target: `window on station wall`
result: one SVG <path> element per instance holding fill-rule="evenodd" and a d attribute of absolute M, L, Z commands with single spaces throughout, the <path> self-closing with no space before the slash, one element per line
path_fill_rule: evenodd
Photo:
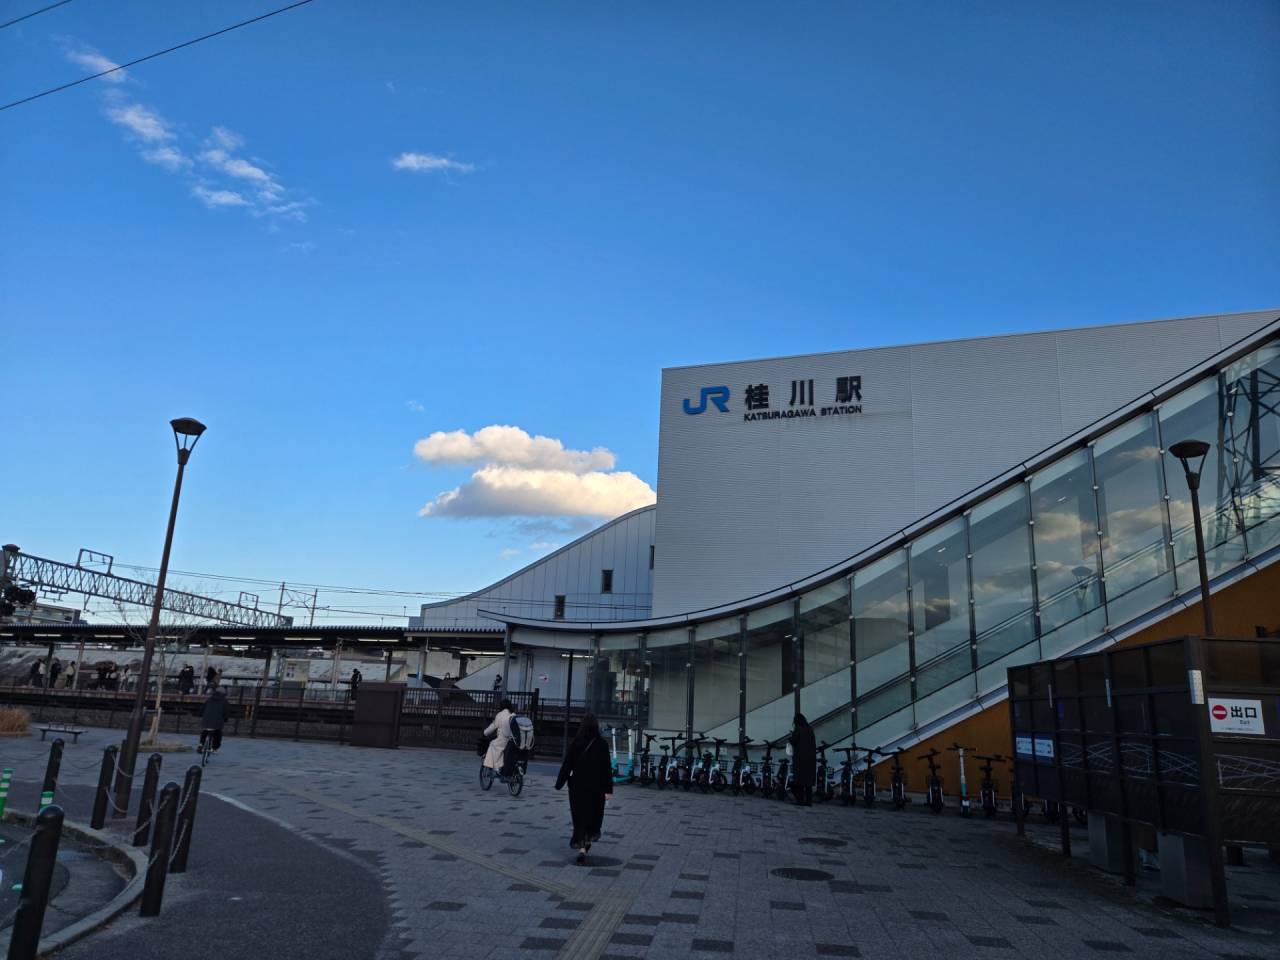
<path fill-rule="evenodd" d="M 554 600 L 554 619 L 565 619 L 566 595 L 555 595 Z"/>
<path fill-rule="evenodd" d="M 898 550 L 855 572 L 853 586 L 853 606 L 857 693 L 860 697 L 898 676 L 906 675 L 909 671 L 907 565 L 905 550 Z"/>
<path fill-rule="evenodd" d="M 612 593 L 613 589 L 613 575 L 614 571 L 611 569 L 604 569 L 601 573 L 601 593 L 606 594 Z"/>
<path fill-rule="evenodd" d="M 1154 414 L 1143 414 L 1096 440 L 1094 447 L 1094 464 L 1102 532 L 1102 550 L 1108 623 L 1120 624 L 1170 598 L 1175 591 L 1170 567 L 1160 447 Z"/>
<path fill-rule="evenodd" d="M 1078 620 L 1082 621 L 1072 630 L 1068 645 L 1097 631 L 1103 625 L 1093 613 L 1101 609 L 1102 597 L 1099 576 L 1099 554 L 1098 521 L 1090 458 L 1088 450 L 1078 450 L 1041 470 L 1033 476 L 1030 484 L 1035 562 L 1042 634 L 1048 634 Z"/>
<path fill-rule="evenodd" d="M 1280 344 L 1270 344 L 1229 367 L 1227 374 L 1227 422 L 1223 427 L 1225 442 L 1229 443 L 1234 471 L 1234 483 L 1240 503 L 1249 553 L 1255 555 L 1280 542 Z"/>
<path fill-rule="evenodd" d="M 1176 569 L 1175 574 L 1178 587 L 1183 590 L 1195 588 L 1199 583 L 1192 506 L 1182 464 L 1167 448 L 1183 440 L 1203 440 L 1211 445 L 1200 474 L 1200 501 L 1208 571 L 1212 577 L 1238 562 L 1244 557 L 1243 516 L 1233 483 L 1236 476 L 1236 468 L 1227 435 L 1229 400 L 1225 390 L 1225 381 L 1212 376 L 1164 402 L 1158 412 Z"/>
<path fill-rule="evenodd" d="M 655 559 L 655 545 L 649 545 L 648 567 L 651 571 L 654 569 Z"/>
<path fill-rule="evenodd" d="M 974 507 L 969 516 L 975 628 L 979 667 L 984 666 L 1036 640 L 1032 575 L 1029 493 L 1025 483 L 1019 483 Z"/>

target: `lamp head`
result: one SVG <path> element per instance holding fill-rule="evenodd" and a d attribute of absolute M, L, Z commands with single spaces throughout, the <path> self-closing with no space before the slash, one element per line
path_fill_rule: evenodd
<path fill-rule="evenodd" d="M 171 421 L 171 426 L 174 432 L 175 442 L 177 449 L 179 463 L 185 465 L 198 440 L 206 428 L 204 424 L 192 418 L 179 418 Z"/>
<path fill-rule="evenodd" d="M 1169 451 L 1182 462 L 1188 485 L 1193 491 L 1198 489 L 1200 476 L 1204 461 L 1210 449 L 1210 444 L 1201 440 L 1187 439 L 1173 444 L 1169 447 Z"/>

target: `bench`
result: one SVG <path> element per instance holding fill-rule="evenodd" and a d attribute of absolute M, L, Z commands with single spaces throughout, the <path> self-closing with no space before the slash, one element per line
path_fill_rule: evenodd
<path fill-rule="evenodd" d="M 45 740 L 49 732 L 70 735 L 73 737 L 73 743 L 78 743 L 78 736 L 88 731 L 82 728 L 74 728 L 69 726 L 58 724 L 39 725 L 39 728 L 42 732 L 41 741 Z"/>

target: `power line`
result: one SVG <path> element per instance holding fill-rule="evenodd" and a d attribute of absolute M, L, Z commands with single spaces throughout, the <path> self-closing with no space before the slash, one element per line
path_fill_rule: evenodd
<path fill-rule="evenodd" d="M 255 23 L 311 3 L 313 0 L 296 0 L 298 1 L 275 10 L 167 48 L 114 67 L 0 106 L 0 111 L 6 110 L 133 66 Z"/>
<path fill-rule="evenodd" d="M 71 2 L 71 0 L 59 0 L 59 1 L 27 14 L 13 19 L 0 25 L 0 29 L 6 28 L 43 13 Z"/>
<path fill-rule="evenodd" d="M 398 590 L 334 585 L 308 582 L 274 580 L 270 579 L 177 570 L 170 569 L 170 575 L 273 587 L 278 588 L 282 582 L 286 582 L 289 587 L 317 589 L 324 591 L 351 594 L 367 594 L 380 596 L 427 597 L 450 599 L 468 596 L 470 592 L 422 591 Z M 137 571 L 153 573 L 158 572 L 158 568 L 119 561 L 114 566 Z"/>

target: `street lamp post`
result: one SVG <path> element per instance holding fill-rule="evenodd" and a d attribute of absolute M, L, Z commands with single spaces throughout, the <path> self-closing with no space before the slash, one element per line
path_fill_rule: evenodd
<path fill-rule="evenodd" d="M 1205 548 L 1202 529 L 1199 495 L 1201 471 L 1211 445 L 1206 442 L 1190 439 L 1171 444 L 1168 451 L 1181 461 L 1191 498 L 1205 635 L 1211 637 L 1214 633 Z"/>
<path fill-rule="evenodd" d="M 143 660 L 137 682 L 135 701 L 122 751 L 119 758 L 116 778 L 114 818 L 121 818 L 127 815 L 130 799 L 132 782 L 145 713 L 145 702 L 164 592 L 184 469 L 199 438 L 206 428 L 202 423 L 191 418 L 180 418 L 171 421 L 177 452 L 178 467 L 151 615 L 145 639 Z"/>

